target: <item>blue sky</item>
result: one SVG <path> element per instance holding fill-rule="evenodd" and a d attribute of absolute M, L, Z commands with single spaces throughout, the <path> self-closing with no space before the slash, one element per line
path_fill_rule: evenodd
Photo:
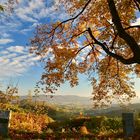
<path fill-rule="evenodd" d="M 41 64 L 37 62 L 41 59 L 38 57 L 33 55 L 28 52 L 30 39 L 33 37 L 35 31 L 35 27 L 40 24 L 44 23 L 48 23 L 55 20 L 62 20 L 66 18 L 67 16 L 64 11 L 62 13 L 62 8 L 56 12 L 56 7 L 60 5 L 59 4 L 58 0 L 49 0 L 45 2 L 44 0 L 31 0 L 33 1 L 25 0 L 18 0 L 18 5 L 15 5 L 15 12 L 11 14 L 8 15 L 10 16 L 3 16 L 3 13 L 0 13 L 2 18 L 0 20 L 0 32 L 1 30 L 0 37 L 0 82 L 2 86 L 3 90 L 6 85 L 11 84 L 16 84 L 18 81 L 19 91 L 20 89 L 20 94 L 27 94 L 29 89 L 33 90 L 37 81 L 40 79 L 42 71 L 43 71 Z M 57 93 L 60 94 L 72 94 L 84 96 L 90 96 L 92 91 L 90 85 L 86 79 L 85 77 L 81 76 L 80 81 L 80 86 L 71 89 L 68 83 L 60 87 Z M 1 1 L 4 2 L 4 0 Z"/>
<path fill-rule="evenodd" d="M 68 17 L 68 16 L 61 7 L 61 9 L 56 11 L 56 7 L 59 6 L 59 0 L 31 0 L 33 1 L 25 0 L 18 0 L 18 5 L 15 5 L 15 12 L 4 17 L 2 13 L 0 13 L 0 70 L 0 78 L 1 84 L 2 86 L 6 85 L 10 83 L 16 84 L 18 81 L 19 83 L 20 94 L 27 94 L 28 90 L 33 90 L 35 84 L 40 78 L 42 72 L 42 68 L 40 63 L 37 62 L 41 59 L 38 57 L 33 55 L 28 52 L 29 46 L 29 40 L 33 37 L 35 29 L 36 26 L 43 23 L 48 23 L 55 20 L 62 20 Z M 87 77 L 81 76 L 79 86 L 72 89 L 70 87 L 67 83 L 61 87 L 58 91 L 59 94 L 65 94 L 63 95 L 69 94 L 67 95 L 73 94 L 83 96 L 90 96 L 92 91 L 90 84 L 86 78 Z M 140 80 L 135 80 L 137 81 L 136 88 L 137 94 L 139 90 L 140 91 L 139 87 L 140 83 Z M 140 23 L 140 18 L 138 18 L 136 23 Z M 6 0 L 1 0 L 2 4 Z"/>

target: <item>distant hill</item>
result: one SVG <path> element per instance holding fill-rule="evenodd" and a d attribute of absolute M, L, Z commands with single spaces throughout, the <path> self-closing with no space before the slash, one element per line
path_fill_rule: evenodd
<path fill-rule="evenodd" d="M 93 103 L 92 99 L 90 98 L 92 97 L 85 97 L 74 95 L 52 95 L 54 96 L 46 95 L 48 96 L 44 95 L 40 95 L 37 97 L 33 96 L 32 99 L 33 101 L 37 100 L 38 101 L 42 101 L 53 104 L 66 105 L 71 105 L 69 104 L 78 105 L 90 105 L 90 107 Z M 139 108 L 137 105 L 135 106 L 136 103 L 140 103 L 140 98 L 135 98 L 137 99 L 132 100 L 132 105 Z M 23 96 L 20 96 L 21 101 L 23 99 L 27 99 L 27 95 Z M 112 107 L 118 107 L 118 105 L 117 104 L 113 104 Z"/>
<path fill-rule="evenodd" d="M 125 107 L 121 107 L 118 105 L 114 105 L 110 107 L 104 109 L 92 110 L 91 112 L 91 109 L 87 109 L 85 112 L 86 114 L 91 115 L 96 115 L 94 116 L 98 115 L 101 116 L 99 115 L 105 116 L 103 115 L 108 116 L 112 116 L 113 117 L 118 116 L 122 116 L 122 113 L 127 112 L 132 112 L 138 114 L 136 113 L 140 113 L 140 103 L 133 103 L 135 104 L 131 104 Z"/>
<path fill-rule="evenodd" d="M 46 95 L 48 96 L 44 95 L 40 95 L 37 97 L 33 96 L 32 98 L 34 102 L 35 100 L 40 101 L 44 101 L 50 103 L 65 105 L 70 104 L 90 105 L 94 102 L 91 100 L 91 97 L 85 97 L 74 95 L 52 95 L 54 96 Z M 140 98 L 136 98 L 133 100 L 132 101 L 133 104 L 138 103 L 140 103 Z M 22 99 L 26 99 L 27 97 L 27 95 L 23 96 L 20 96 L 21 101 Z M 119 105 L 113 104 L 113 107 L 115 107 Z"/>
<path fill-rule="evenodd" d="M 93 109 L 93 101 L 89 98 L 91 97 L 84 97 L 73 95 L 55 95 L 52 97 L 48 95 L 49 96 L 44 95 L 40 95 L 37 97 L 32 97 L 32 101 L 34 102 L 37 101 L 41 101 L 46 102 L 49 106 L 49 103 L 52 107 L 52 104 L 63 108 L 67 107 L 67 110 L 71 110 L 73 108 L 74 110 L 72 111 L 76 111 L 83 110 L 85 114 L 93 116 L 95 115 L 99 115 L 116 116 L 121 116 L 123 112 L 128 112 L 126 111 L 135 112 L 140 112 L 140 102 L 134 103 L 134 102 L 126 107 L 121 107 L 117 104 L 114 104 L 110 107 L 103 109 L 96 109 L 98 110 Z M 20 99 L 27 99 L 27 96 L 21 96 Z"/>
<path fill-rule="evenodd" d="M 69 104 L 78 105 L 91 105 L 92 103 L 92 99 L 91 101 L 90 97 L 84 97 L 73 95 L 54 95 L 53 97 L 48 95 L 47 96 L 45 95 L 39 95 L 38 97 L 34 97 L 33 95 L 32 99 L 33 101 L 37 100 L 38 101 L 42 101 L 53 104 L 66 105 L 71 105 Z M 20 97 L 21 101 L 22 99 L 26 99 L 28 97 L 26 96 L 22 96 Z"/>

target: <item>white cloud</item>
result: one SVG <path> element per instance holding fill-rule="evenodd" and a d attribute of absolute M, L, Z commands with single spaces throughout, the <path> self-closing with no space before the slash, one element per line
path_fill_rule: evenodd
<path fill-rule="evenodd" d="M 27 33 L 31 33 L 35 27 L 45 21 L 47 22 L 48 17 L 54 19 L 54 20 L 58 19 L 62 19 L 67 16 L 64 11 L 63 13 L 61 9 L 56 11 L 56 7 L 60 5 L 59 0 L 30 0 L 32 1 L 26 0 L 18 0 L 18 4 L 15 8 L 15 12 L 11 14 L 11 15 L 1 19 L 0 29 L 2 34 L 1 36 L 0 43 L 1 47 L 0 56 L 0 77 L 12 76 L 16 76 L 25 72 L 27 72 L 30 67 L 36 64 L 36 62 L 41 58 L 30 54 L 29 53 L 26 47 L 21 45 L 17 46 L 16 44 L 19 44 L 20 39 L 25 36 L 23 34 Z M 4 48 L 2 45 L 7 44 L 12 42 L 16 45 Z M 15 41 L 11 39 L 11 36 L 14 36 L 17 40 L 15 40 Z M 16 33 L 17 33 L 21 35 L 18 39 L 18 37 Z M 26 41 L 26 37 L 22 39 Z M 50 59 L 54 59 L 52 55 Z M 25 41 L 21 42 L 22 43 Z"/>
<path fill-rule="evenodd" d="M 9 52 L 5 50 L 6 51 L 1 51 L 0 54 L 5 55 L 9 53 Z"/>
<path fill-rule="evenodd" d="M 1 58 L 6 59 L 11 59 L 17 56 L 17 54 L 15 53 L 8 53 L 8 54 L 1 56 Z"/>
<path fill-rule="evenodd" d="M 14 77 L 22 75 L 29 70 L 30 67 L 36 64 L 36 63 L 40 58 L 40 57 L 32 55 L 31 53 L 30 55 L 26 47 L 24 46 L 11 46 L 6 49 L 7 50 L 0 51 L 0 76 L 2 79 L 8 77 Z"/>
<path fill-rule="evenodd" d="M 13 59 L 16 59 L 14 60 L 19 62 L 27 59 L 28 59 L 29 55 L 20 55 L 22 56 L 17 56 Z"/>
<path fill-rule="evenodd" d="M 65 11 L 64 13 L 64 9 L 61 5 L 60 9 L 58 8 L 60 5 L 59 0 L 30 0 L 32 1 L 26 0 L 18 0 L 18 4 L 16 6 L 15 4 L 14 10 L 15 12 L 9 15 L 6 15 L 6 16 L 2 14 L 1 22 L 0 26 L 1 34 L 2 32 L 1 38 L 10 38 L 10 35 L 11 37 L 13 32 L 14 34 L 17 32 L 23 35 L 23 34 L 25 35 L 28 33 L 33 31 L 37 25 L 45 21 L 46 24 L 47 22 L 48 17 L 50 20 L 50 18 L 54 20 L 61 20 L 67 17 L 67 15 Z M 23 23 L 27 22 L 26 23 L 26 24 Z M 32 25 L 29 24 L 33 23 L 32 24 Z M 58 9 L 57 11 L 55 10 Z"/>
<path fill-rule="evenodd" d="M 38 27 L 36 26 L 40 24 L 37 22 L 35 23 L 33 23 L 31 27 L 32 28 Z"/>
<path fill-rule="evenodd" d="M 9 38 L 10 36 L 10 34 L 4 32 L 4 33 L 1 34 L 2 38 Z"/>
<path fill-rule="evenodd" d="M 20 31 L 22 34 L 26 34 L 31 31 L 32 31 L 32 28 L 28 28 L 24 29 Z"/>
<path fill-rule="evenodd" d="M 33 18 L 26 15 L 20 15 L 20 14 L 18 15 L 22 17 L 19 17 L 25 21 L 32 22 L 37 22 L 37 20 Z"/>
<path fill-rule="evenodd" d="M 7 44 L 13 42 L 15 41 L 12 39 L 7 38 L 4 38 L 0 39 L 0 45 L 5 44 Z"/>
<path fill-rule="evenodd" d="M 20 32 L 23 34 L 27 34 L 29 32 L 33 31 L 37 26 L 37 25 L 41 24 L 38 22 L 33 23 L 31 26 L 30 26 L 27 28 L 25 28 L 19 31 Z"/>
<path fill-rule="evenodd" d="M 135 22 L 131 24 L 132 26 L 139 25 L 140 25 L 140 18 L 137 18 L 136 22 Z"/>
<path fill-rule="evenodd" d="M 16 15 L 21 19 L 25 21 L 32 22 L 37 22 L 37 19 L 35 15 L 39 15 L 38 14 L 37 12 L 44 7 L 44 3 L 43 0 L 33 0 L 31 1 L 27 4 L 26 4 L 23 2 L 20 3 L 20 7 L 16 7 L 18 8 L 15 10 Z"/>
<path fill-rule="evenodd" d="M 24 46 L 10 46 L 12 47 L 8 47 L 7 50 L 12 52 L 23 53 L 24 53 L 25 49 Z"/>
<path fill-rule="evenodd" d="M 54 18 L 55 16 L 55 20 L 57 18 L 61 19 L 67 16 L 68 15 L 64 12 L 62 12 L 62 8 L 61 7 L 59 11 L 58 9 L 59 5 L 60 5 L 59 0 L 46 0 L 48 1 L 40 0 L 31 0 L 33 1 L 29 1 L 27 2 L 26 0 L 26 3 L 23 1 L 20 2 L 20 6 L 16 6 L 18 7 L 15 9 L 16 16 L 23 20 L 24 21 L 32 22 L 34 23 L 39 22 L 37 21 L 43 18 L 48 18 L 46 17 Z M 57 8 L 57 12 L 56 10 Z"/>

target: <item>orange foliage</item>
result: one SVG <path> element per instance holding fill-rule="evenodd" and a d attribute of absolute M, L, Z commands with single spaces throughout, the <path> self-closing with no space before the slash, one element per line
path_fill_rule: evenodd
<path fill-rule="evenodd" d="M 46 115 L 37 115 L 30 113 L 25 113 L 13 112 L 12 115 L 10 122 L 10 129 L 13 130 L 18 130 L 18 131 L 20 130 L 22 132 L 36 132 L 41 133 L 43 129 L 44 128 L 45 128 L 47 124 L 53 122 L 53 120 L 49 117 Z"/>
<path fill-rule="evenodd" d="M 45 65 L 40 84 L 45 86 L 43 89 L 44 92 L 49 92 L 53 93 L 60 85 L 66 81 L 69 81 L 70 85 L 74 86 L 78 85 L 78 74 L 80 73 L 88 75 L 90 80 L 93 87 L 93 98 L 96 102 L 96 106 L 100 105 L 98 104 L 104 105 L 104 100 L 107 103 L 111 103 L 111 98 L 120 99 L 121 102 L 126 101 L 130 99 L 135 96 L 132 82 L 130 77 L 131 73 L 135 71 L 137 75 L 139 72 L 140 58 L 139 60 L 140 49 L 139 44 L 140 40 L 139 35 L 140 37 L 139 25 L 135 26 L 131 23 L 134 23 L 136 19 L 135 13 L 138 8 L 139 3 L 136 1 L 125 0 L 121 1 L 109 0 L 87 0 L 59 0 L 61 4 L 65 7 L 65 11 L 72 17 L 63 21 L 58 21 L 54 23 L 41 25 L 37 27 L 36 35 L 31 41 L 32 46 L 31 48 L 31 52 L 42 57 L 42 61 Z"/>

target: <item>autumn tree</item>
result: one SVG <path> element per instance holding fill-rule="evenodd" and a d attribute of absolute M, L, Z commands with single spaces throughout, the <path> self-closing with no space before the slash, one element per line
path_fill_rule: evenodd
<path fill-rule="evenodd" d="M 9 85 L 8 85 L 5 90 L 6 91 L 1 91 L 0 89 L 0 103 L 12 103 L 13 102 L 14 103 L 15 102 L 16 104 L 19 98 L 18 93 L 18 87 L 17 86 Z"/>
<path fill-rule="evenodd" d="M 43 85 L 43 91 L 53 93 L 60 85 L 66 81 L 68 81 L 72 87 L 78 85 L 78 74 L 86 74 L 91 82 L 91 84 L 93 87 L 93 98 L 95 106 L 102 105 L 106 103 L 111 103 L 111 98 L 119 99 L 119 101 L 123 102 L 135 97 L 135 93 L 133 88 L 134 84 L 133 81 L 133 77 L 140 76 L 140 25 L 135 23 L 137 18 L 136 16 L 140 11 L 140 0 L 124 0 L 120 1 L 116 0 L 60 0 L 61 6 L 65 7 L 65 11 L 68 14 L 69 18 L 65 20 L 61 21 L 57 21 L 53 23 L 48 23 L 37 26 L 35 37 L 31 41 L 32 46 L 30 50 L 32 54 L 33 53 L 42 57 L 42 61 L 44 64 L 44 71 L 41 78 L 40 85 Z"/>

